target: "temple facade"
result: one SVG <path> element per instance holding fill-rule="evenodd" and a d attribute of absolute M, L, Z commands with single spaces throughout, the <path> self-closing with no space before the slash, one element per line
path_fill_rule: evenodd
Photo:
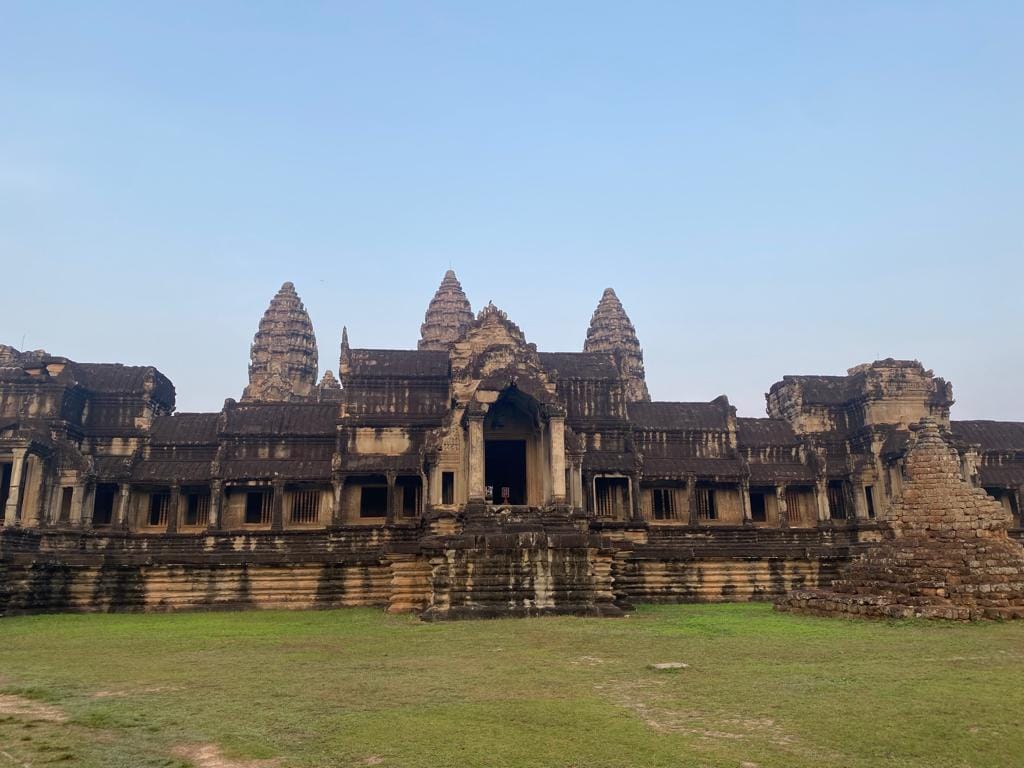
<path fill-rule="evenodd" d="M 1024 423 L 951 420 L 952 386 L 915 361 L 883 360 L 857 366 L 840 376 L 787 376 L 769 388 L 766 418 L 739 418 L 725 395 L 710 402 L 654 402 L 647 391 L 641 343 L 615 291 L 607 289 L 597 305 L 580 352 L 543 352 L 493 303 L 474 313 L 454 273 L 449 270 L 428 306 L 415 350 L 353 347 L 342 330 L 336 370 L 321 373 L 313 325 L 292 283 L 285 283 L 271 301 L 252 343 L 248 387 L 216 413 L 175 413 L 175 386 L 155 368 L 81 362 L 0 345 L 0 611 L 168 609 L 226 607 L 374 605 L 436 617 L 561 612 L 616 615 L 638 601 L 769 599 L 792 589 L 827 587 L 839 568 L 884 536 L 891 503 L 902 491 L 905 458 L 915 424 L 927 419 L 958 458 L 962 483 L 985 491 L 1012 521 L 1010 536 L 1019 538 L 1024 480 Z"/>

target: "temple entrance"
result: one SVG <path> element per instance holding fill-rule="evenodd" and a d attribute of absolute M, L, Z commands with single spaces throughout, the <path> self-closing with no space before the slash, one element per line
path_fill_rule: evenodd
<path fill-rule="evenodd" d="M 491 405 L 484 420 L 484 485 L 490 488 L 490 503 L 537 506 L 543 503 L 544 495 L 543 472 L 544 462 L 541 415 L 537 401 L 514 387 L 506 388 Z"/>
<path fill-rule="evenodd" d="M 493 504 L 526 505 L 526 440 L 501 440 L 486 440 L 485 445 L 485 484 L 492 488 Z"/>

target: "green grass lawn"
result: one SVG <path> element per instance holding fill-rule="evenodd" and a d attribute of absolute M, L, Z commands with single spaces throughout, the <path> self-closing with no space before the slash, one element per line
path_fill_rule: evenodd
<path fill-rule="evenodd" d="M 269 766 L 699 766 L 1024 766 L 1024 623 L 961 625 L 921 622 L 878 623 L 808 618 L 773 613 L 767 604 L 642 607 L 628 619 L 544 618 L 428 624 L 371 610 L 134 615 L 39 616 L 0 619 L 0 765 L 265 767 Z M 684 662 L 690 667 L 669 672 L 651 669 L 658 662 Z"/>

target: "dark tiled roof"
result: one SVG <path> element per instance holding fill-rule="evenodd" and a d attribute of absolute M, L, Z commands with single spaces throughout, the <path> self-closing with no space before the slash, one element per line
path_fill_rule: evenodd
<path fill-rule="evenodd" d="M 806 465 L 797 463 L 750 463 L 749 468 L 751 484 L 765 484 L 772 485 L 778 482 L 795 482 L 814 483 L 816 478 L 814 470 Z"/>
<path fill-rule="evenodd" d="M 585 470 L 598 472 L 602 471 L 624 473 L 632 472 L 635 468 L 635 454 L 629 453 L 621 453 L 606 451 L 587 451 L 583 456 L 582 466 Z"/>
<path fill-rule="evenodd" d="M 148 460 L 139 463 L 132 471 L 132 480 L 139 482 L 175 482 L 202 481 L 209 480 L 211 476 L 211 463 L 207 461 L 156 461 Z"/>
<path fill-rule="evenodd" d="M 226 433 L 238 435 L 283 435 L 326 436 L 335 434 L 339 408 L 337 403 L 247 403 L 228 407 L 225 412 L 227 417 Z"/>
<path fill-rule="evenodd" d="M 217 425 L 219 414 L 215 413 L 180 413 L 172 415 L 154 418 L 150 433 L 152 444 L 202 444 L 215 443 L 217 439 Z"/>
<path fill-rule="evenodd" d="M 447 377 L 449 370 L 449 359 L 447 351 L 401 350 L 361 349 L 351 349 L 350 354 L 350 369 L 348 377 L 395 377 L 400 378 Z"/>
<path fill-rule="evenodd" d="M 668 476 L 677 477 L 691 474 L 701 478 L 739 479 L 743 474 L 742 464 L 738 460 L 725 458 L 665 457 L 651 457 L 644 459 L 643 468 L 644 475 L 652 477 L 659 476 Z"/>
<path fill-rule="evenodd" d="M 331 477 L 331 461 L 316 459 L 244 459 L 224 462 L 222 473 L 225 480 L 256 479 L 272 479 L 275 475 L 285 480 L 318 480 L 329 481 Z"/>
<path fill-rule="evenodd" d="M 979 483 L 984 486 L 1009 486 L 1024 487 L 1024 462 L 1016 462 L 1011 464 L 995 465 L 989 466 L 983 465 L 979 467 Z"/>
<path fill-rule="evenodd" d="M 115 363 L 73 363 L 72 369 L 76 378 L 81 385 L 92 392 L 116 394 L 140 394 L 146 390 L 147 381 L 152 381 L 154 397 L 163 402 L 173 404 L 175 396 L 174 386 L 169 379 L 152 366 L 127 366 Z"/>
<path fill-rule="evenodd" d="M 131 473 L 131 468 L 132 456 L 96 456 L 94 459 L 94 465 L 97 477 L 101 480 L 108 479 L 113 479 L 128 478 Z"/>
<path fill-rule="evenodd" d="M 721 406 L 715 403 L 649 402 L 634 402 L 628 404 L 628 416 L 634 427 L 641 429 L 664 430 L 723 430 L 727 428 L 726 414 Z"/>
<path fill-rule="evenodd" d="M 790 446 L 798 443 L 796 436 L 788 422 L 782 419 L 762 418 L 747 418 L 743 417 L 737 419 L 737 440 L 740 445 L 748 447 L 783 446 Z"/>
<path fill-rule="evenodd" d="M 539 353 L 540 362 L 545 371 L 558 373 L 558 378 L 597 379 L 619 378 L 619 373 L 610 355 L 603 353 Z"/>
<path fill-rule="evenodd" d="M 348 472 L 375 473 L 390 470 L 418 474 L 422 466 L 422 462 L 419 454 L 407 454 L 398 455 L 368 454 L 345 454 L 343 462 L 343 469 Z"/>
<path fill-rule="evenodd" d="M 1007 422 L 983 420 L 971 420 L 969 421 L 951 421 L 951 430 L 955 436 L 970 443 L 981 445 L 983 451 L 1024 451 L 1024 422 Z"/>

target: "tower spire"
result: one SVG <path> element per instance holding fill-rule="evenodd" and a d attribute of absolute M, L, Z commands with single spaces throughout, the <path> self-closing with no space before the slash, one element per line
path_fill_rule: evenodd
<path fill-rule="evenodd" d="M 449 269 L 445 274 L 441 283 L 430 303 L 425 314 L 424 322 L 421 326 L 421 337 L 416 347 L 420 350 L 433 350 L 446 351 L 451 343 L 458 339 L 474 319 L 471 306 L 453 270 Z"/>
<path fill-rule="evenodd" d="M 314 392 L 318 369 L 318 354 L 313 327 L 308 314 L 292 283 L 286 281 L 271 301 L 260 322 L 251 347 L 249 371 L 249 383 L 242 395 L 242 401 L 290 401 L 306 399 Z"/>
<path fill-rule="evenodd" d="M 650 401 L 650 396 L 646 385 L 642 351 L 635 329 L 613 289 L 606 288 L 593 314 L 584 346 L 584 352 L 606 352 L 614 355 L 621 374 L 626 383 L 626 396 L 629 401 Z"/>

